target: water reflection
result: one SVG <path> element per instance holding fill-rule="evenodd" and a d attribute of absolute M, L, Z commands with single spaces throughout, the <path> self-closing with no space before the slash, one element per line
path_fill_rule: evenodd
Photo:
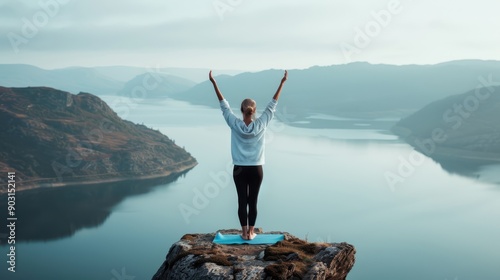
<path fill-rule="evenodd" d="M 491 161 L 482 160 L 478 159 L 477 160 L 458 158 L 452 156 L 432 155 L 431 158 L 437 163 L 446 171 L 451 174 L 455 174 L 475 179 L 479 181 L 496 184 L 500 185 L 500 165 Z"/>
<path fill-rule="evenodd" d="M 150 191 L 157 186 L 172 183 L 189 171 L 172 175 L 162 178 L 110 183 L 94 185 L 87 185 L 56 188 L 45 188 L 20 192 L 16 194 L 16 215 L 19 219 L 16 223 L 16 241 L 46 241 L 69 237 L 81 229 L 96 227 L 102 224 L 111 214 L 113 207 L 128 197 L 146 193 Z M 3 194 L 0 198 L 0 209 L 7 209 L 7 197 Z M 0 231 L 1 245 L 6 243 L 6 234 Z M 0 215 L 2 222 L 6 220 L 7 211 L 2 211 Z"/>

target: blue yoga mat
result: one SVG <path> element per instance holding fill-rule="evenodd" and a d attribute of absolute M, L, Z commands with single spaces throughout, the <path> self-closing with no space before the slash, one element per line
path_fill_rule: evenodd
<path fill-rule="evenodd" d="M 218 232 L 214 238 L 213 243 L 222 244 L 250 244 L 254 245 L 265 244 L 274 244 L 279 241 L 284 240 L 284 234 L 258 234 L 254 239 L 250 240 L 244 240 L 240 235 L 236 234 L 226 234 L 224 235 Z"/>

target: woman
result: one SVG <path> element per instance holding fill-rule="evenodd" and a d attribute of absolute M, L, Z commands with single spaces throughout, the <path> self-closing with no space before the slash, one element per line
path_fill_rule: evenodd
<path fill-rule="evenodd" d="M 224 98 L 219 89 L 215 80 L 212 76 L 212 71 L 209 72 L 209 78 L 213 85 L 220 104 L 223 115 L 228 125 L 231 129 L 231 153 L 234 166 L 233 171 L 233 177 L 236 187 L 238 198 L 238 215 L 242 231 L 241 237 L 246 240 L 250 240 L 256 237 L 254 229 L 257 213 L 257 203 L 260 186 L 263 178 L 264 150 L 265 149 L 264 136 L 266 128 L 274 116 L 275 109 L 284 83 L 287 79 L 287 72 L 286 69 L 284 75 L 278 88 L 272 99 L 262 114 L 259 118 L 255 118 L 256 110 L 256 104 L 254 100 L 250 99 L 245 99 L 241 104 L 241 111 L 244 119 L 240 119 L 234 115 L 228 103 Z"/>

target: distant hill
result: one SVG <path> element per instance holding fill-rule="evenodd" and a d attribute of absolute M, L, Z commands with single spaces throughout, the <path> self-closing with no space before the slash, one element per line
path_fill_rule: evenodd
<path fill-rule="evenodd" d="M 500 162 L 500 86 L 486 87 L 447 97 L 429 104 L 420 110 L 398 122 L 393 128 L 394 132 L 418 150 L 440 162 L 448 162 L 452 159 L 461 159 L 477 163 L 483 163 Z"/>
<path fill-rule="evenodd" d="M 399 118 L 409 115 L 429 103 L 447 96 L 467 91 L 476 87 L 480 77 L 500 77 L 500 61 L 463 60 L 431 65 L 406 65 L 402 66 L 362 63 L 309 68 L 302 70 L 289 70 L 289 79 L 284 87 L 280 102 L 279 108 L 296 117 L 295 120 L 310 120 L 311 115 L 324 114 L 352 118 L 376 119 L 381 118 Z M 233 107 L 237 108 L 242 100 L 247 97 L 254 98 L 258 104 L 267 104 L 275 91 L 283 74 L 283 70 L 268 70 L 254 73 L 243 73 L 232 77 L 224 75 L 216 76 L 220 89 Z M 208 79 L 181 95 L 174 97 L 193 103 L 219 107 L 212 86 Z"/>
<path fill-rule="evenodd" d="M 93 67 L 96 71 L 106 76 L 117 80 L 124 81 L 128 81 L 134 77 L 138 75 L 143 74 L 147 72 L 152 72 L 161 74 L 166 75 L 170 75 L 180 77 L 198 83 L 206 80 L 206 78 L 210 69 L 200 68 L 191 68 L 169 67 L 160 67 L 158 68 L 152 67 L 149 69 L 143 67 L 121 66 L 101 66 L 99 67 Z M 244 72 L 239 70 L 216 70 L 221 74 L 234 75 Z"/>
<path fill-rule="evenodd" d="M 16 172 L 18 183 L 17 190 L 45 185 L 61 185 L 156 177 L 162 177 L 188 169 L 195 165 L 196 161 L 188 152 L 177 146 L 166 136 L 157 131 L 123 120 L 101 99 L 89 93 L 71 94 L 67 92 L 45 87 L 11 88 L 0 87 L 0 125 L 4 128 L 0 136 L 0 173 Z M 3 184 L 0 192 L 6 190 Z"/>
<path fill-rule="evenodd" d="M 150 73 L 167 77 L 172 77 L 174 88 L 181 84 L 188 83 L 190 86 L 195 83 L 205 80 L 209 69 L 189 68 L 175 68 L 171 67 L 163 68 L 149 68 L 126 66 L 77 67 L 74 67 L 49 70 L 30 65 L 22 64 L 0 64 L 0 85 L 8 87 L 28 87 L 43 86 L 56 88 L 73 93 L 86 92 L 91 92 L 97 95 L 115 95 L 125 86 L 138 76 Z M 218 72 L 233 75 L 242 72 L 237 70 L 217 70 Z M 173 79 L 172 75 L 178 77 Z M 184 79 L 187 81 L 180 81 Z"/>
<path fill-rule="evenodd" d="M 359 62 L 342 65 L 328 66 L 289 71 L 289 79 L 285 85 L 278 109 L 278 118 L 293 125 L 309 127 L 326 127 L 349 128 L 359 124 L 366 128 L 389 128 L 401 118 L 410 115 L 429 103 L 454 94 L 465 92 L 476 87 L 482 78 L 500 81 L 500 61 L 462 60 L 430 65 L 396 65 L 372 64 Z M 215 107 L 219 106 L 208 78 L 208 69 L 174 68 L 148 69 L 138 67 L 114 66 L 88 68 L 78 67 L 53 70 L 45 70 L 27 65 L 0 65 L 0 85 L 14 87 L 37 86 L 50 86 L 74 93 L 89 92 L 99 95 L 107 94 L 129 96 L 134 88 L 140 84 L 148 72 L 163 77 L 166 82 L 147 93 L 147 95 L 167 96 L 195 104 Z M 240 101 L 247 97 L 254 98 L 258 104 L 258 109 L 262 109 L 274 93 L 283 74 L 283 70 L 274 69 L 256 72 L 222 71 L 214 70 L 216 78 L 223 93 L 233 107 L 238 108 Z"/>
<path fill-rule="evenodd" d="M 145 73 L 139 75 L 128 81 L 118 93 L 118 95 L 128 97 L 136 98 L 138 97 L 133 95 L 140 95 L 141 98 L 163 98 L 184 92 L 192 87 L 197 83 L 186 79 L 171 75 L 167 75 L 155 73 Z"/>
<path fill-rule="evenodd" d="M 98 95 L 105 95 L 114 94 L 123 86 L 123 82 L 118 81 L 103 75 L 94 69 L 81 67 L 76 67 L 52 70 L 46 70 L 34 66 L 21 64 L 0 64 L 0 85 L 7 87 L 18 87 L 39 86 L 56 88 L 73 93 L 84 92 L 92 92 Z"/>

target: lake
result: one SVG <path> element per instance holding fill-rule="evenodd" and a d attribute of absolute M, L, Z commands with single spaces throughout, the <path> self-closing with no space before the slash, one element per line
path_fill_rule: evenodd
<path fill-rule="evenodd" d="M 355 266 L 348 276 L 350 280 L 372 279 L 417 280 L 499 280 L 500 243 L 497 239 L 500 233 L 500 185 L 500 166 L 487 166 L 476 171 L 477 179 L 447 172 L 440 165 L 420 154 L 385 130 L 372 129 L 370 124 L 357 125 L 357 129 L 313 129 L 294 127 L 274 119 L 268 130 L 263 183 L 259 198 L 259 213 L 256 226 L 268 231 L 286 231 L 298 237 L 311 241 L 352 243 L 357 249 Z M 116 97 L 103 97 L 122 117 L 161 131 L 194 156 L 200 164 L 186 173 L 170 179 L 109 184 L 98 186 L 82 186 L 18 193 L 17 261 L 15 273 L 7 272 L 7 247 L 2 242 L 1 249 L 3 259 L 0 279 L 150 279 L 162 263 L 170 246 L 186 233 L 207 233 L 220 229 L 239 228 L 236 194 L 231 178 L 230 133 L 219 110 L 168 99 L 136 103 L 117 101 Z M 2 195 L 0 206 L 6 210 L 6 198 Z M 230 100 L 234 106 L 240 100 Z M 388 176 L 399 180 L 387 181 Z M 6 212 L 2 210 L 2 222 Z"/>

